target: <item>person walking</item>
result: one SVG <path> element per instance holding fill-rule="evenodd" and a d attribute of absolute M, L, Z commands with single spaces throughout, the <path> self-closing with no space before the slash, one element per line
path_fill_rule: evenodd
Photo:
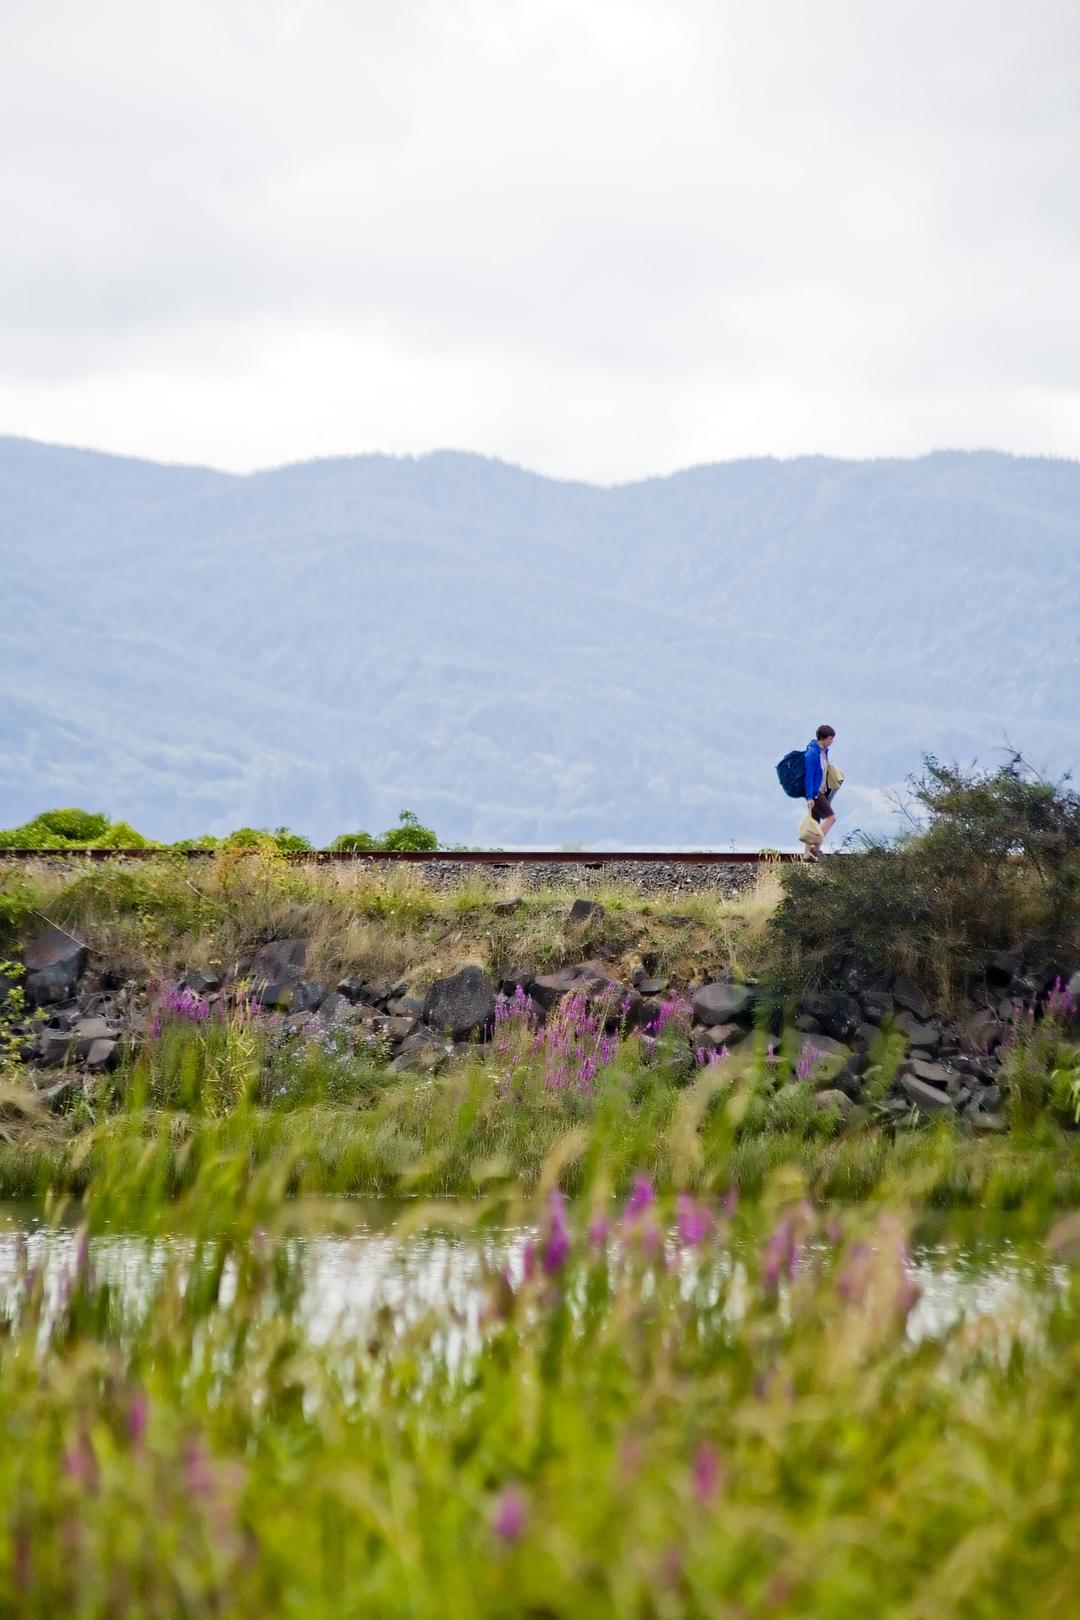
<path fill-rule="evenodd" d="M 816 848 L 808 845 L 807 852 L 810 859 L 818 859 L 821 844 L 835 823 L 836 818 L 832 808 L 833 795 L 843 778 L 837 767 L 830 764 L 829 749 L 835 738 L 835 729 L 828 725 L 820 725 L 805 751 L 804 791 L 810 815 L 820 827 L 821 841 Z"/>

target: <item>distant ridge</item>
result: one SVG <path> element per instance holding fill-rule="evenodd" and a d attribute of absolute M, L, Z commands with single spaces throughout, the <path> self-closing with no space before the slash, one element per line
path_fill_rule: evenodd
<path fill-rule="evenodd" d="M 1080 462 L 949 450 L 910 460 L 846 461 L 817 456 L 725 462 L 613 487 L 561 481 L 468 453 L 330 458 L 242 475 L 0 438 L 0 559 L 7 603 L 0 630 L 0 824 L 12 824 L 53 803 L 98 806 L 164 838 L 251 822 L 294 825 L 321 839 L 351 827 L 386 824 L 407 804 L 449 839 L 470 843 L 727 845 L 790 841 L 793 810 L 774 783 L 773 762 L 827 717 L 840 731 L 837 754 L 850 776 L 840 806 L 848 826 L 879 824 L 888 813 L 883 791 L 917 766 L 922 752 L 995 761 L 1006 738 L 1054 771 L 1077 763 L 1080 702 Z"/>

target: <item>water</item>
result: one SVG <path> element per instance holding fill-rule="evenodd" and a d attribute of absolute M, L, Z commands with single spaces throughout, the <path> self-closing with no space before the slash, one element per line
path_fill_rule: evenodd
<path fill-rule="evenodd" d="M 330 1222 L 316 1216 L 308 1231 L 293 1240 L 304 1280 L 302 1306 L 312 1337 L 321 1342 L 340 1334 L 361 1335 L 371 1328 L 379 1311 L 388 1308 L 397 1319 L 416 1320 L 435 1311 L 449 1325 L 448 1343 L 467 1344 L 477 1336 L 487 1277 L 504 1268 L 519 1276 L 532 1229 L 522 1226 L 476 1228 L 459 1220 L 463 1207 L 447 1206 L 445 1222 L 417 1229 L 410 1210 L 398 1202 L 372 1200 L 349 1205 Z M 913 1245 L 909 1269 L 921 1296 L 909 1319 L 908 1333 L 915 1339 L 939 1337 L 958 1321 L 993 1321 L 1006 1344 L 1015 1334 L 1033 1331 L 1065 1272 L 1040 1263 L 1038 1246 L 1027 1234 L 996 1226 L 990 1233 L 975 1231 L 971 1219 L 959 1216 L 939 1221 Z M 78 1234 L 74 1224 L 51 1228 L 38 1211 L 22 1205 L 0 1204 L 0 1302 L 10 1294 L 22 1253 L 44 1270 L 48 1293 L 57 1298 L 75 1264 Z M 136 1304 L 170 1260 L 191 1253 L 192 1239 L 180 1234 L 147 1240 L 134 1234 L 110 1233 L 94 1236 L 89 1250 L 97 1277 L 115 1284 L 122 1298 Z M 720 1266 L 739 1265 L 738 1251 L 718 1256 Z M 232 1290 L 226 1273 L 225 1300 Z"/>

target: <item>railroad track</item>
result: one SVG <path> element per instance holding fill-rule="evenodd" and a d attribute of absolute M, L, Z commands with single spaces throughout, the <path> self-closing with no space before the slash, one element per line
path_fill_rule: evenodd
<path fill-rule="evenodd" d="M 349 851 L 319 850 L 290 853 L 283 858 L 297 864 L 431 864 L 492 866 L 564 865 L 599 869 L 611 865 L 737 866 L 801 861 L 798 853 L 771 850 L 751 851 L 603 851 L 553 851 L 471 850 L 425 851 Z M 214 850 L 165 851 L 154 849 L 115 850 L 111 849 L 51 850 L 1 850 L 0 863 L 8 860 L 83 861 L 140 861 L 171 853 L 195 861 L 213 856 Z"/>

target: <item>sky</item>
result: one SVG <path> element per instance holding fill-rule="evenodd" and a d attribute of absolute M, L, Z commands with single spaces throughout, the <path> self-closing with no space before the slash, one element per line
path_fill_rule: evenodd
<path fill-rule="evenodd" d="M 556 476 L 617 483 L 707 461 L 762 454 L 912 455 L 947 446 L 1080 456 L 1080 5 L 1066 0 L 610 0 L 23 0 L 0 0 L 0 432 L 240 471 L 321 455 L 461 448 L 501 457 Z"/>

